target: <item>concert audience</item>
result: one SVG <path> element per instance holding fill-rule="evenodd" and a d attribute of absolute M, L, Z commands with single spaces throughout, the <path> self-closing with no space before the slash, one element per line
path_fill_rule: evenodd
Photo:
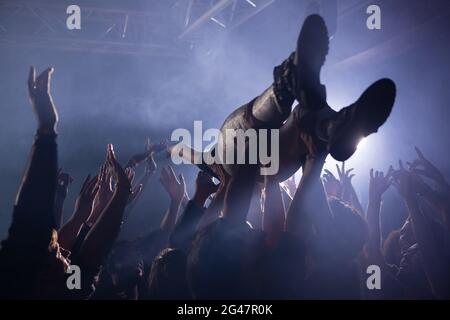
<path fill-rule="evenodd" d="M 390 167 L 387 172 L 371 170 L 368 175 L 368 206 L 364 209 L 352 184 L 353 168 L 346 169 L 345 163 L 337 167 L 337 175 L 323 168 L 329 151 L 305 132 L 300 135 L 308 150 L 301 179 L 297 187 L 293 178 L 281 184 L 272 176 L 265 176 L 261 182 L 256 175 L 256 167 L 245 166 L 231 177 L 223 170 L 216 170 L 218 184 L 208 172 L 198 172 L 192 199 L 187 195 L 185 178 L 169 166 L 162 168 L 159 180 L 170 197 L 170 203 L 159 227 L 142 237 L 131 240 L 118 240 L 122 226 L 143 194 L 157 168 L 153 155 L 166 149 L 167 142 L 154 144 L 147 140 L 144 152 L 136 154 L 123 167 L 117 162 L 113 145 L 107 145 L 106 158 L 95 176 L 87 175 L 75 203 L 71 217 L 63 223 L 62 218 L 68 191 L 74 178 L 58 167 L 57 142 L 58 113 L 51 96 L 50 85 L 53 69 L 49 68 L 37 76 L 32 66 L 28 81 L 29 98 L 37 120 L 37 131 L 23 178 L 18 191 L 7 238 L 2 241 L 0 251 L 0 299 L 336 299 L 450 299 L 450 186 L 442 173 L 416 147 L 417 159 Z M 392 230 L 384 239 L 380 230 L 383 223 L 381 212 L 384 193 L 393 186 L 409 214 L 400 229 Z M 366 271 L 370 265 L 380 268 L 381 288 L 370 289 Z M 81 269 L 81 290 L 68 289 L 73 264 Z M 134 184 L 136 167 L 145 165 L 143 176 Z M 261 206 L 253 204 L 255 197 Z"/>

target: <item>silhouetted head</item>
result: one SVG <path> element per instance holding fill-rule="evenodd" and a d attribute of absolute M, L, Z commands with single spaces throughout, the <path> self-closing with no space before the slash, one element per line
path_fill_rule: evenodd
<path fill-rule="evenodd" d="M 195 298 L 201 299 L 242 298 L 248 297 L 252 289 L 245 270 L 251 269 L 262 251 L 261 247 L 262 241 L 261 233 L 253 229 L 245 222 L 238 224 L 229 222 L 225 219 L 221 218 L 198 232 L 189 252 L 187 269 L 188 281 L 191 290 Z"/>
<path fill-rule="evenodd" d="M 149 277 L 148 297 L 152 299 L 188 299 L 190 296 L 186 278 L 186 255 L 182 250 L 171 248 L 166 248 L 156 257 L 152 265 Z"/>
<path fill-rule="evenodd" d="M 36 291 L 35 293 L 37 298 L 44 299 L 50 298 L 51 299 L 61 298 L 63 294 L 67 293 L 66 288 L 66 271 L 70 264 L 70 260 L 68 259 L 70 252 L 59 246 L 58 239 L 58 235 L 56 230 L 53 230 L 47 254 L 44 258 L 43 263 L 37 277 L 36 284 Z"/>
<path fill-rule="evenodd" d="M 142 278 L 144 270 L 144 262 L 141 254 L 134 242 L 127 241 L 123 241 L 116 244 L 110 254 L 107 264 L 107 271 L 111 277 L 112 282 L 116 290 L 121 291 L 126 291 L 137 285 L 139 280 Z"/>

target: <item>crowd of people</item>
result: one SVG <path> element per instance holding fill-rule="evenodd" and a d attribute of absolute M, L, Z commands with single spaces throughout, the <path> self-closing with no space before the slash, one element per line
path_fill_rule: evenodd
<path fill-rule="evenodd" d="M 30 100 L 37 119 L 38 127 L 25 172 L 17 196 L 7 237 L 0 244 L 0 299 L 450 299 L 450 186 L 442 173 L 416 148 L 417 158 L 405 163 L 401 161 L 387 172 L 371 170 L 369 174 L 368 207 L 363 208 L 352 185 L 352 169 L 339 166 L 337 175 L 323 168 L 328 151 L 305 131 L 300 138 L 308 149 L 298 187 L 291 178 L 282 183 L 268 174 L 262 181 L 244 170 L 239 178 L 224 174 L 215 179 L 207 172 L 199 170 L 193 195 L 187 195 L 185 179 L 169 166 L 162 168 L 159 181 L 170 196 L 170 203 L 159 227 L 144 237 L 129 241 L 117 241 L 123 225 L 157 169 L 153 155 L 166 150 L 166 144 L 147 142 L 145 152 L 133 156 L 124 167 L 118 163 L 112 144 L 107 146 L 105 161 L 96 175 L 86 177 L 74 206 L 72 217 L 62 222 L 64 202 L 72 180 L 70 175 L 58 170 L 57 139 L 58 114 L 50 93 L 51 67 L 37 76 L 32 66 L 28 82 Z M 409 213 L 402 227 L 383 238 L 380 231 L 380 211 L 384 194 L 389 187 L 395 188 Z M 366 267 L 374 265 L 380 268 L 381 281 L 379 288 L 368 288 Z M 67 282 L 72 264 L 81 270 L 81 288 L 69 288 Z M 254 195 L 261 202 L 256 213 L 248 213 Z M 145 174 L 135 183 L 135 168 L 145 165 Z"/>

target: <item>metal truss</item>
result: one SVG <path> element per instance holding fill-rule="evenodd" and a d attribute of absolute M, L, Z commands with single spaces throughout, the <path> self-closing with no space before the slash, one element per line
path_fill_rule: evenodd
<path fill-rule="evenodd" d="M 89 52 L 129 54 L 139 54 L 180 58 L 186 57 L 194 46 L 213 39 L 219 33 L 225 33 L 238 27 L 271 5 L 276 5 L 276 0 L 146 0 L 121 1 L 79 0 L 74 1 L 64 0 L 0 0 L 0 46 L 23 46 Z M 68 30 L 66 23 L 67 16 L 66 9 L 69 4 L 78 4 L 81 9 L 81 30 Z M 361 8 L 369 0 L 340 0 L 338 18 L 342 18 Z M 142 12 L 136 9 L 136 3 L 141 3 L 140 9 L 144 8 Z M 314 0 L 302 0 L 306 4 Z"/>
<path fill-rule="evenodd" d="M 0 0 L 0 46 L 21 46 L 78 51 L 105 53 L 138 54 L 182 58 L 188 54 L 189 48 L 211 36 L 215 32 L 222 32 L 218 28 L 226 32 L 238 26 L 270 5 L 274 0 L 171 0 L 170 5 L 154 10 L 139 11 L 130 9 L 121 9 L 129 6 L 126 1 L 117 10 L 106 6 L 108 2 L 102 2 L 105 6 L 94 5 L 100 1 L 81 2 L 84 0 L 75 1 L 81 7 L 81 30 L 69 30 L 66 25 L 67 14 L 66 10 L 70 2 L 53 0 Z M 177 17 L 179 21 L 173 20 Z"/>
<path fill-rule="evenodd" d="M 110 53 L 160 55 L 176 57 L 183 57 L 183 51 L 176 39 L 176 29 L 166 23 L 162 24 L 163 17 L 160 12 L 142 12 L 129 10 L 113 9 L 80 5 L 81 9 L 81 30 L 69 30 L 66 25 L 67 14 L 66 9 L 70 3 L 65 4 L 60 1 L 46 2 L 42 1 L 0 0 L 0 45 L 10 45 L 39 47 L 77 51 Z"/>
<path fill-rule="evenodd" d="M 193 8 L 201 2 L 206 2 L 201 0 L 189 0 L 188 10 L 186 12 L 185 24 L 186 28 L 179 34 L 178 39 L 184 39 L 189 37 L 207 24 L 215 24 L 225 31 L 234 29 L 266 8 L 277 0 L 220 0 L 216 1 L 205 10 L 205 7 L 199 15 L 197 11 L 197 17 L 194 21 L 192 18 L 195 14 L 195 10 Z"/>

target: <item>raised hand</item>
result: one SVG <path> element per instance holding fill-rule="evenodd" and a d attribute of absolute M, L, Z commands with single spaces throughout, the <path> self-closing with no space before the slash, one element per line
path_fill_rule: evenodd
<path fill-rule="evenodd" d="M 177 202 L 181 202 L 184 197 L 186 193 L 186 187 L 184 178 L 182 174 L 177 178 L 171 166 L 166 166 L 168 167 L 163 168 L 161 172 L 160 181 L 172 200 Z"/>
<path fill-rule="evenodd" d="M 134 168 L 146 160 L 148 164 L 149 158 L 153 156 L 153 154 L 157 153 L 165 149 L 166 147 L 166 142 L 164 141 L 159 142 L 161 143 L 156 144 L 152 143 L 149 137 L 145 143 L 145 147 L 144 152 L 133 155 L 130 159 L 125 167 L 128 168 Z"/>
<path fill-rule="evenodd" d="M 342 187 L 340 181 L 334 176 L 332 172 L 326 169 L 324 170 L 325 174 L 322 177 L 323 184 L 328 197 L 332 197 L 341 198 L 342 194 Z"/>
<path fill-rule="evenodd" d="M 38 122 L 38 132 L 45 134 L 55 134 L 58 120 L 58 114 L 53 102 L 50 92 L 50 88 L 51 76 L 54 70 L 53 68 L 48 68 L 36 78 L 36 69 L 31 65 L 29 74 L 28 83 L 29 98 Z"/>
<path fill-rule="evenodd" d="M 115 181 L 115 186 L 112 198 L 97 217 L 92 227 L 86 237 L 80 249 L 79 255 L 81 264 L 90 268 L 97 268 L 104 262 L 119 234 L 123 220 L 125 208 L 128 202 L 128 199 L 131 193 L 131 185 L 128 176 L 117 161 L 114 152 L 113 147 L 110 143 L 107 148 L 107 157 L 106 161 L 108 169 Z"/>
<path fill-rule="evenodd" d="M 88 219 L 92 209 L 94 199 L 96 194 L 98 190 L 97 180 L 99 176 L 94 176 L 92 179 L 90 175 L 88 175 L 85 180 L 80 191 L 75 203 L 75 213 L 80 220 L 84 222 Z"/>
<path fill-rule="evenodd" d="M 347 170 L 345 168 L 345 162 L 342 162 L 342 165 L 340 169 L 338 164 L 336 164 L 336 166 L 337 170 L 339 179 L 341 183 L 341 185 L 345 188 L 351 185 L 351 181 L 354 176 L 355 175 L 350 173 L 355 169 L 353 168 L 351 168 Z"/>
<path fill-rule="evenodd" d="M 141 182 L 134 187 L 133 186 L 131 194 L 128 201 L 128 203 L 129 203 L 133 202 L 139 195 L 143 188 L 143 184 Z M 125 169 L 125 173 L 127 176 L 131 186 L 133 183 L 135 176 L 135 170 L 130 167 L 129 167 Z"/>
<path fill-rule="evenodd" d="M 73 179 L 68 173 L 62 172 L 62 168 L 60 168 L 58 172 L 57 181 L 57 187 L 56 191 L 58 196 L 64 199 L 66 198 L 68 193 L 68 189 L 70 185 L 73 181 Z"/>
<path fill-rule="evenodd" d="M 369 191 L 369 200 L 367 209 L 366 220 L 368 224 L 369 232 L 369 238 L 367 242 L 367 249 L 368 259 L 377 263 L 384 261 L 381 252 L 381 245 L 382 241 L 380 229 L 381 197 L 391 184 L 392 180 L 393 169 L 391 165 L 387 174 L 385 176 L 383 172 L 379 171 L 370 170 Z"/>
<path fill-rule="evenodd" d="M 67 223 L 63 225 L 61 229 L 58 232 L 58 240 L 61 246 L 67 249 L 71 250 L 76 240 L 79 231 L 83 223 L 87 222 L 91 214 L 93 206 L 93 202 L 97 191 L 97 183 L 98 175 L 91 179 L 90 175 L 88 175 L 83 184 L 75 203 L 75 208 L 72 216 Z"/>
<path fill-rule="evenodd" d="M 106 161 L 100 168 L 95 188 L 97 191 L 93 202 L 92 213 L 87 223 L 91 225 L 97 221 L 105 208 L 113 197 L 115 189 L 117 189 L 119 183 L 118 179 L 120 174 L 121 182 L 121 186 L 131 192 L 131 185 L 129 179 L 132 175 L 128 169 L 128 176 L 115 159 L 112 145 L 108 144 L 107 148 Z"/>
<path fill-rule="evenodd" d="M 336 180 L 339 180 L 333 176 L 330 171 L 326 170 L 324 171 L 327 173 L 326 178 L 326 182 L 325 188 L 328 193 L 328 188 L 332 189 L 338 196 L 337 197 L 343 201 L 349 204 L 362 216 L 364 215 L 364 210 L 360 202 L 357 194 L 352 184 L 352 179 L 355 175 L 351 172 L 355 169 L 351 168 L 346 170 L 345 166 L 345 162 L 343 162 L 340 168 L 337 163 L 336 166 L 339 179 L 340 189 L 336 184 Z"/>
<path fill-rule="evenodd" d="M 394 171 L 392 165 L 386 175 L 381 171 L 375 171 L 375 175 L 373 169 L 370 170 L 369 193 L 369 199 L 372 200 L 377 201 L 381 200 L 381 197 L 387 189 L 388 189 L 392 182 L 392 178 L 391 176 Z"/>
<path fill-rule="evenodd" d="M 211 223 L 217 218 L 218 218 L 224 205 L 224 201 L 228 185 L 231 177 L 228 174 L 219 164 L 211 164 L 212 171 L 216 174 L 219 181 L 220 182 L 218 188 L 213 197 L 211 202 L 200 221 L 198 227 L 200 229 L 206 226 Z"/>
<path fill-rule="evenodd" d="M 98 191 L 94 200 L 94 208 L 98 206 L 104 207 L 113 195 L 113 191 L 111 183 L 111 175 L 109 171 L 106 163 L 101 166 L 98 176 L 96 190 Z"/>
<path fill-rule="evenodd" d="M 393 170 L 391 174 L 393 178 L 392 182 L 394 186 L 395 186 L 399 193 L 403 198 L 406 198 L 413 194 L 414 192 L 411 173 L 406 170 L 401 160 L 399 160 L 399 169 L 395 170 Z"/>
<path fill-rule="evenodd" d="M 412 171 L 407 170 L 404 166 L 402 161 L 399 159 L 399 170 L 392 170 L 393 183 L 401 195 L 404 197 L 414 194 L 425 195 L 433 191 L 430 186 L 426 184 L 420 176 Z"/>
<path fill-rule="evenodd" d="M 424 176 L 429 178 L 435 181 L 439 184 L 443 185 L 447 185 L 444 175 L 427 159 L 425 157 L 419 148 L 415 146 L 415 150 L 419 158 L 415 160 L 411 163 L 408 163 L 410 171 L 416 174 Z"/>
<path fill-rule="evenodd" d="M 117 191 L 120 188 L 129 193 L 131 193 L 131 183 L 130 178 L 134 178 L 134 174 L 128 171 L 128 175 L 118 162 L 117 162 L 112 144 L 108 144 L 107 151 L 107 162 L 110 172 L 116 183 L 115 187 Z"/>
<path fill-rule="evenodd" d="M 412 227 L 422 258 L 422 265 L 429 283 L 433 291 L 438 298 L 448 298 L 450 294 L 448 286 L 448 281 L 442 281 L 442 279 L 450 279 L 448 259 L 438 248 L 442 245 L 441 240 L 436 238 L 433 233 L 434 231 L 430 224 L 430 217 L 423 213 L 416 195 L 417 191 L 417 174 L 407 171 L 404 167 L 402 161 L 399 161 L 400 169 L 393 172 L 394 184 L 404 199 L 413 226 Z"/>
<path fill-rule="evenodd" d="M 193 198 L 193 201 L 200 206 L 203 206 L 207 198 L 218 190 L 219 186 L 214 183 L 212 177 L 203 171 L 199 171 L 195 182 L 196 188 Z"/>

